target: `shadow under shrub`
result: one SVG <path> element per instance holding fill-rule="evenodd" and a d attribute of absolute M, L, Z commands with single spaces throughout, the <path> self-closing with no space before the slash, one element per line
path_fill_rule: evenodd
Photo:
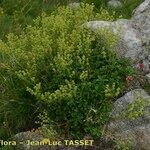
<path fill-rule="evenodd" d="M 77 10 L 73 10 L 67 7 L 62 7 L 60 8 L 49 16 L 45 14 L 35 20 L 33 26 L 28 26 L 25 31 L 19 37 L 9 33 L 6 42 L 0 41 L 0 55 L 1 59 L 0 66 L 1 67 L 0 78 L 2 85 L 2 90 L 0 110 L 0 118 L 1 122 L 6 122 L 8 125 L 7 131 L 3 129 L 3 124 L 1 124 L 1 128 L 2 132 L 9 133 L 9 136 L 23 130 L 28 130 L 35 127 L 34 120 L 38 121 L 38 114 L 45 112 L 47 113 L 47 117 L 55 123 L 55 128 L 59 134 L 64 134 L 68 137 L 82 137 L 87 134 L 97 137 L 101 134 L 103 124 L 107 121 L 109 111 L 110 111 L 112 101 L 123 91 L 125 84 L 125 76 L 131 74 L 132 70 L 129 66 L 128 62 L 115 56 L 114 48 L 118 38 L 109 31 L 103 30 L 94 33 L 88 29 L 81 26 L 86 22 L 94 19 L 96 14 L 93 11 L 94 5 L 82 4 Z M 113 17 L 108 16 L 108 20 Z M 27 126 L 30 122 L 30 127 Z"/>

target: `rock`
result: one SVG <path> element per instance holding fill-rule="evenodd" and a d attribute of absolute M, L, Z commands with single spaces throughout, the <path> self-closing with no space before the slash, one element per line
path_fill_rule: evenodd
<path fill-rule="evenodd" d="M 144 71 L 150 73 L 150 0 L 146 0 L 136 9 L 135 10 L 133 14 L 133 17 L 131 18 L 132 26 L 139 34 L 139 38 L 141 39 L 142 43 L 142 50 L 138 57 L 138 59 L 142 60 L 144 65 Z"/>
<path fill-rule="evenodd" d="M 74 2 L 75 3 L 70 3 L 69 6 L 70 8 L 75 9 L 80 6 L 80 3 Z"/>
<path fill-rule="evenodd" d="M 91 21 L 87 23 L 87 26 L 93 30 L 94 31 L 98 29 L 106 28 L 107 29 L 112 29 L 112 31 L 120 36 L 120 41 L 118 41 L 117 52 L 118 53 L 126 57 L 127 58 L 131 58 L 133 61 L 137 59 L 137 58 L 143 51 L 142 42 L 140 38 L 138 37 L 140 36 L 137 30 L 132 27 L 131 25 L 131 21 L 126 19 L 120 19 L 118 20 L 113 22 L 105 21 Z"/>
<path fill-rule="evenodd" d="M 34 141 L 41 141 L 45 138 L 42 136 L 43 135 L 37 132 L 32 132 L 28 131 L 26 132 L 22 132 L 15 135 L 13 139 L 17 141 L 18 143 L 23 142 L 23 144 L 18 144 L 17 147 L 18 149 L 29 150 L 53 150 L 52 148 L 46 145 L 42 146 L 37 146 L 39 145 L 33 146 L 26 144 L 29 142 L 27 142 L 28 140 L 36 142 Z"/>
<path fill-rule="evenodd" d="M 145 41 L 148 37 L 150 38 L 150 0 L 145 0 L 145 2 L 144 2 L 136 9 L 135 10 L 133 14 L 132 20 L 132 24 L 134 28 L 140 32 L 142 37 L 142 40 L 144 40 L 143 42 L 147 42 Z M 150 43 L 150 39 L 149 40 Z"/>
<path fill-rule="evenodd" d="M 128 25 L 129 21 L 130 20 L 124 19 L 118 19 L 118 20 L 113 22 L 109 21 L 91 21 L 86 24 L 87 27 L 94 31 L 97 31 L 95 30 L 104 28 L 108 29 L 112 29 L 114 33 L 117 33 L 118 35 L 119 31 L 121 35 L 124 29 Z"/>
<path fill-rule="evenodd" d="M 121 38 L 119 42 L 118 43 L 118 48 L 121 49 L 119 50 L 124 52 L 124 56 L 127 58 L 131 58 L 134 62 L 140 54 L 142 52 L 143 52 L 142 42 L 140 38 L 139 39 L 139 34 L 133 27 L 132 29 L 131 23 L 130 21 L 130 25 L 129 23 L 123 30 L 121 34 Z"/>
<path fill-rule="evenodd" d="M 95 31 L 95 30 L 104 28 L 106 29 L 110 29 L 116 34 L 119 36 L 120 36 L 120 40 L 119 40 L 117 45 L 118 45 L 116 49 L 117 53 L 118 54 L 125 57 L 130 58 L 133 60 L 135 60 L 139 54 L 143 51 L 142 46 L 142 42 L 137 31 L 131 26 L 131 21 L 126 19 L 118 19 L 118 20 L 113 22 L 107 21 L 91 21 L 87 23 L 87 28 L 88 26 L 91 30 Z"/>
<path fill-rule="evenodd" d="M 115 8 L 121 8 L 123 6 L 121 2 L 117 0 L 111 0 L 106 4 L 110 7 Z"/>
<path fill-rule="evenodd" d="M 124 55 L 127 58 L 131 58 L 133 60 L 137 59 L 137 57 L 143 50 L 142 46 L 142 42 L 137 31 L 131 26 L 131 21 L 126 19 L 118 19 L 118 20 L 113 22 L 107 21 L 91 21 L 87 23 L 87 25 L 90 29 L 94 31 L 98 29 L 104 28 L 109 29 L 113 29 L 111 30 L 115 33 L 113 34 L 119 34 L 120 36 L 120 41 L 118 41 L 118 45 L 117 49 L 119 49 L 120 53 Z"/>
<path fill-rule="evenodd" d="M 88 28 L 89 28 L 94 31 L 100 28 L 100 29 L 103 28 L 110 28 L 112 23 L 113 22 L 105 21 L 91 21 L 86 24 Z"/>
<path fill-rule="evenodd" d="M 108 132 L 110 134 L 116 139 L 128 139 L 130 142 L 131 146 L 133 149 L 142 150 L 150 150 L 150 103 L 150 96 L 142 89 L 136 89 L 127 93 L 122 97 L 117 100 L 114 104 L 113 109 L 110 115 L 110 119 L 108 124 L 106 128 L 106 136 Z M 142 109 L 139 108 L 144 108 L 143 113 L 137 112 L 141 110 Z M 139 113 L 139 115 L 135 115 L 138 113 Z M 133 106 L 135 107 L 130 107 Z"/>

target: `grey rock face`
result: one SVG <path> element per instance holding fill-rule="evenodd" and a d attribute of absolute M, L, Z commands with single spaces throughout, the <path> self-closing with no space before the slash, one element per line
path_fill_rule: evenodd
<path fill-rule="evenodd" d="M 110 115 L 110 121 L 107 126 L 107 132 L 111 133 L 115 138 L 120 139 L 130 139 L 131 145 L 133 149 L 142 150 L 150 150 L 150 105 L 150 97 L 144 90 L 140 89 L 136 89 L 127 93 L 122 97 L 117 100 L 114 104 L 113 110 L 112 111 Z M 137 105 L 137 100 L 141 100 L 141 101 L 139 104 L 139 108 L 140 106 L 144 108 L 143 114 L 140 115 L 135 117 L 136 118 L 128 118 L 129 113 L 131 109 L 132 108 L 128 106 L 136 102 Z M 144 106 L 141 102 L 146 102 Z M 133 112 L 134 114 L 134 110 L 133 108 Z"/>
<path fill-rule="evenodd" d="M 145 0 L 145 2 L 143 3 L 134 11 L 132 19 L 132 24 L 134 28 L 138 30 L 141 34 L 143 42 L 147 42 L 145 40 L 149 38 L 150 40 L 150 0 Z"/>
<path fill-rule="evenodd" d="M 70 3 L 69 6 L 70 8 L 75 9 L 80 6 L 80 3 L 74 2 L 75 3 Z"/>
<path fill-rule="evenodd" d="M 98 29 L 104 28 L 108 29 L 112 29 L 114 33 L 116 33 L 120 32 L 121 35 L 123 31 L 128 25 L 129 24 L 129 20 L 125 19 L 118 19 L 118 20 L 113 22 L 107 21 L 91 21 L 86 24 L 88 28 L 92 29 L 94 31 Z"/>
<path fill-rule="evenodd" d="M 118 43 L 117 51 L 119 51 L 119 53 L 128 58 L 130 58 L 134 60 L 136 59 L 138 55 L 142 52 L 142 42 L 140 38 L 139 39 L 139 34 L 131 25 L 131 21 L 130 21 L 126 19 L 120 19 L 118 20 L 113 22 L 105 21 L 91 21 L 87 23 L 87 26 L 93 30 L 95 30 L 103 28 L 108 29 L 112 29 L 112 31 L 116 34 L 117 34 L 121 37 L 119 42 Z"/>
<path fill-rule="evenodd" d="M 141 39 L 142 43 L 142 47 L 141 47 L 142 49 L 140 55 L 137 57 L 142 60 L 145 67 L 144 68 L 145 71 L 149 73 L 150 71 L 150 0 L 145 0 L 145 2 L 144 2 L 134 11 L 133 16 L 131 20 L 133 28 L 136 29 L 139 34 L 139 38 Z"/>
<path fill-rule="evenodd" d="M 122 7 L 122 3 L 120 1 L 116 0 L 111 0 L 106 4 L 110 7 L 117 8 Z"/>
<path fill-rule="evenodd" d="M 124 51 L 124 56 L 127 58 L 131 58 L 132 60 L 136 60 L 139 55 L 143 50 L 142 46 L 142 42 L 140 38 L 139 37 L 139 33 L 130 25 L 132 24 L 128 24 L 124 30 L 122 32 L 121 36 L 121 40 L 119 42 L 120 47 L 122 47 L 119 49 Z"/>
<path fill-rule="evenodd" d="M 104 21 L 91 21 L 89 22 L 85 25 L 88 25 L 86 26 L 92 29 L 94 31 L 100 28 L 110 28 L 112 22 Z"/>

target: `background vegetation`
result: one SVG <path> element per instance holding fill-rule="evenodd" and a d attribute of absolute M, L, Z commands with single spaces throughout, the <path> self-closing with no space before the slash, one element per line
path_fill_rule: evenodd
<path fill-rule="evenodd" d="M 0 38 L 5 39 L 6 35 L 11 32 L 11 33 L 20 34 L 27 25 L 33 23 L 33 19 L 35 18 L 43 12 L 47 12 L 49 14 L 53 11 L 59 6 L 64 5 L 66 5 L 72 2 L 82 2 L 92 4 L 92 2 L 95 6 L 95 11 L 99 12 L 100 8 L 103 8 L 107 10 L 111 15 L 115 13 L 114 17 L 116 19 L 121 16 L 124 18 L 130 18 L 133 10 L 142 2 L 145 0 L 119 0 L 123 3 L 123 7 L 120 9 L 113 9 L 106 6 L 108 0 L 76 0 L 78 1 L 72 0 L 1 0 L 0 3 L 0 20 L 1 24 L 0 29 Z"/>

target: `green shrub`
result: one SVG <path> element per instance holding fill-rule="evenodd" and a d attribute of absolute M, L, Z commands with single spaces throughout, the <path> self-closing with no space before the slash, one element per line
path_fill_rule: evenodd
<path fill-rule="evenodd" d="M 97 15 L 93 12 L 94 5 L 82 4 L 77 10 L 73 10 L 67 7 L 62 7 L 48 16 L 44 14 L 36 19 L 33 26 L 28 26 L 25 31 L 25 32 L 18 36 L 10 33 L 7 37 L 7 41 L 5 42 L 0 41 L 0 61 L 0 79 L 2 83 L 2 90 L 0 110 L 0 121 L 8 124 L 8 128 L 5 130 L 3 125 L 1 124 L 0 130 L 5 133 L 9 136 L 18 132 L 28 130 L 32 128 L 36 128 L 35 121 L 39 121 L 37 116 L 44 111 L 50 119 L 55 123 L 55 128 L 59 134 L 67 133 L 71 136 L 77 137 L 81 137 L 88 133 L 95 137 L 100 136 L 102 127 L 107 120 L 109 112 L 111 108 L 111 104 L 115 97 L 121 93 L 124 87 L 125 80 L 125 76 L 130 73 L 131 69 L 127 60 L 124 60 L 116 57 L 114 52 L 115 44 L 118 39 L 117 36 L 112 34 L 111 31 L 101 30 L 94 33 L 81 25 L 88 21 L 93 20 Z M 105 17 L 105 21 L 114 18 L 106 13 L 108 18 Z M 102 11 L 98 16 L 105 16 Z"/>

